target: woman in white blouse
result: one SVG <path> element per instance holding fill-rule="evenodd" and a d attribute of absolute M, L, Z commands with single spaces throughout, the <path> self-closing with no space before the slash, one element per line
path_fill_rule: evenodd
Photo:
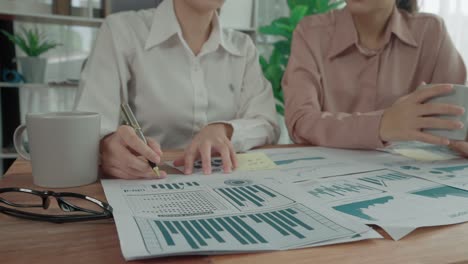
<path fill-rule="evenodd" d="M 158 163 L 162 154 L 161 149 L 174 149 L 185 148 L 184 156 L 176 161 L 177 166 L 184 165 L 186 174 L 192 174 L 194 160 L 202 159 L 204 174 L 211 174 L 211 155 L 218 154 L 222 157 L 224 172 L 228 173 L 237 166 L 235 153 L 257 146 L 275 143 L 279 133 L 271 88 L 262 75 L 255 46 L 247 35 L 221 28 L 216 11 L 223 5 L 224 0 L 164 0 L 158 8 L 136 12 L 125 12 L 108 17 L 99 31 L 94 50 L 83 73 L 81 87 L 76 106 L 77 110 L 98 112 L 102 115 L 101 170 L 108 175 L 125 179 L 155 177 L 145 159 Z M 121 102 L 128 102 L 132 108 L 149 141 L 149 147 L 144 144 L 129 126 L 120 126 L 120 106 Z"/>

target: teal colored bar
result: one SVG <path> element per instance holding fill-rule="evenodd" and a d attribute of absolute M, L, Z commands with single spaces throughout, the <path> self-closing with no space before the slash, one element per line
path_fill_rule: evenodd
<path fill-rule="evenodd" d="M 200 219 L 202 220 L 199 220 L 202 225 L 211 235 L 213 237 L 219 242 L 221 243 L 225 243 L 224 239 L 220 236 L 219 235 L 204 219 Z"/>
<path fill-rule="evenodd" d="M 257 201 L 249 196 L 248 194 L 237 188 L 233 188 L 233 190 L 237 192 L 238 194 L 243 196 L 246 199 L 252 203 L 259 207 L 262 207 L 262 204 Z"/>
<path fill-rule="evenodd" d="M 246 186 L 246 188 L 247 188 L 251 191 L 255 193 L 258 193 L 259 191 L 251 186 Z"/>
<path fill-rule="evenodd" d="M 200 225 L 196 220 L 190 220 L 190 222 L 201 235 L 206 239 L 212 238 L 211 237 Z"/>
<path fill-rule="evenodd" d="M 242 201 L 246 201 L 246 199 L 238 194 L 238 193 L 234 191 L 235 189 L 234 190 L 230 188 L 228 188 L 224 189 L 232 195 L 235 196 L 238 200 Z"/>
<path fill-rule="evenodd" d="M 171 223 L 172 222 L 167 221 L 163 221 L 164 224 L 168 227 L 172 234 L 176 234 L 178 233 L 177 231 Z"/>
<path fill-rule="evenodd" d="M 192 238 L 181 225 L 179 222 L 175 221 L 174 224 L 179 231 L 184 237 L 188 243 L 191 247 L 193 249 L 199 249 L 199 247 Z"/>
<path fill-rule="evenodd" d="M 181 222 L 190 233 L 201 246 L 207 246 L 207 244 L 202 238 L 195 230 L 187 221 L 181 221 Z"/>
<path fill-rule="evenodd" d="M 239 201 L 229 193 L 227 192 L 223 189 L 220 189 L 218 190 L 230 199 L 235 203 L 240 206 L 245 206 L 244 204 Z"/>
<path fill-rule="evenodd" d="M 390 180 L 392 181 L 399 180 L 401 179 L 392 175 L 386 175 L 378 177 L 385 180 Z"/>
<path fill-rule="evenodd" d="M 165 189 L 165 186 L 162 184 L 157 185 L 162 189 Z"/>
<path fill-rule="evenodd" d="M 291 208 L 289 208 L 285 210 L 292 214 L 297 214 L 297 212 Z"/>
<path fill-rule="evenodd" d="M 168 246 L 175 246 L 175 243 L 168 231 L 160 221 L 155 221 L 156 224 L 160 230 L 164 237 Z"/>
<path fill-rule="evenodd" d="M 392 175 L 400 179 L 407 179 L 412 178 L 412 177 L 405 175 L 397 173 L 392 173 L 388 175 Z"/>
<path fill-rule="evenodd" d="M 271 220 L 290 233 L 294 235 L 300 239 L 302 239 L 306 237 L 302 234 L 298 232 L 294 229 L 292 228 L 288 225 L 284 223 L 280 220 L 276 218 L 276 217 L 269 213 L 265 213 L 265 216 L 269 218 Z"/>
<path fill-rule="evenodd" d="M 223 228 L 216 223 L 213 219 L 207 219 L 208 222 L 219 232 L 223 231 Z"/>
<path fill-rule="evenodd" d="M 374 184 L 378 185 L 382 185 L 382 184 L 379 180 L 375 180 L 370 178 L 361 178 L 360 180 Z"/>
<path fill-rule="evenodd" d="M 157 189 L 157 185 L 151 185 L 152 188 Z"/>
<path fill-rule="evenodd" d="M 334 190 L 333 188 L 326 187 L 322 188 L 326 191 L 324 192 L 332 193 L 333 195 L 333 193 L 337 195 L 344 196 L 343 194 L 339 192 Z"/>
<path fill-rule="evenodd" d="M 192 183 L 196 186 L 199 186 L 199 183 L 195 182 Z"/>
<path fill-rule="evenodd" d="M 273 215 L 280 219 L 284 222 L 290 226 L 296 227 L 297 225 L 297 224 L 291 221 L 279 213 L 277 212 L 272 212 Z"/>
<path fill-rule="evenodd" d="M 246 245 L 249 243 L 245 240 L 235 231 L 222 219 L 220 218 L 215 219 L 229 232 L 232 236 L 238 240 L 241 244 Z"/>
<path fill-rule="evenodd" d="M 275 229 L 281 234 L 284 236 L 286 236 L 291 235 L 287 232 L 282 228 L 275 223 L 271 221 L 271 220 L 267 218 L 264 215 L 260 214 L 255 215 L 258 217 L 264 222 L 268 224 Z"/>
<path fill-rule="evenodd" d="M 229 224 L 238 232 L 248 241 L 252 244 L 258 244 L 258 242 L 254 239 L 253 239 L 251 235 L 250 235 L 241 227 L 229 217 L 225 217 L 227 218 L 224 218 L 228 223 Z"/>
<path fill-rule="evenodd" d="M 187 184 L 188 186 L 192 186 L 192 183 L 188 182 Z"/>
<path fill-rule="evenodd" d="M 255 194 L 246 188 L 244 187 L 240 187 L 240 189 L 249 195 L 254 198 L 258 201 L 260 202 L 264 202 L 265 200 L 261 197 Z"/>
<path fill-rule="evenodd" d="M 275 195 L 269 191 L 258 185 L 254 185 L 254 187 L 266 194 L 273 198 L 277 196 Z"/>
<path fill-rule="evenodd" d="M 283 211 L 280 211 L 284 216 L 288 218 L 292 221 L 303 227 L 308 230 L 314 230 L 314 228 L 313 228 L 308 225 L 304 223 L 300 220 L 293 216 L 287 212 Z"/>
<path fill-rule="evenodd" d="M 173 188 L 171 184 L 167 184 L 165 185 L 169 188 L 168 189 L 172 190 Z"/>
<path fill-rule="evenodd" d="M 261 223 L 263 222 L 254 215 L 249 215 L 249 217 L 257 223 Z"/>
<path fill-rule="evenodd" d="M 173 184 L 173 187 L 176 189 L 180 189 L 180 186 L 177 184 Z"/>
<path fill-rule="evenodd" d="M 236 221 L 243 227 L 252 235 L 261 243 L 269 243 L 259 234 L 250 226 L 237 216 L 235 216 L 232 218 Z"/>

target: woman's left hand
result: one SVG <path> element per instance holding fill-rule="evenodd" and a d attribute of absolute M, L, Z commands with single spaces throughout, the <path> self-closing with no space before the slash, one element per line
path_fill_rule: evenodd
<path fill-rule="evenodd" d="M 450 145 L 449 145 L 451 149 L 459 153 L 466 158 L 468 158 L 468 142 L 462 141 L 451 141 Z"/>
<path fill-rule="evenodd" d="M 237 166 L 236 154 L 233 146 L 230 140 L 233 132 L 232 125 L 218 123 L 216 124 L 209 125 L 202 129 L 195 137 L 190 145 L 185 150 L 184 156 L 175 161 L 174 165 L 178 167 L 184 165 L 184 174 L 192 174 L 193 172 L 194 161 L 201 158 L 203 171 L 206 176 L 212 173 L 211 163 L 211 158 L 213 154 L 218 154 L 221 156 L 223 164 L 223 169 L 225 173 L 231 173 Z"/>

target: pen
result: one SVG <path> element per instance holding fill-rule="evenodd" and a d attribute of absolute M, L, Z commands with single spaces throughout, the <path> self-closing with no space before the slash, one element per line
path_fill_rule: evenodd
<path fill-rule="evenodd" d="M 121 105 L 121 109 L 123 113 L 124 118 L 128 125 L 130 125 L 135 131 L 138 137 L 146 144 L 148 144 L 146 139 L 138 122 L 129 105 L 124 103 L 122 104 Z M 160 172 L 158 167 L 157 164 L 149 160 L 148 159 L 148 163 L 158 178 L 160 177 Z"/>

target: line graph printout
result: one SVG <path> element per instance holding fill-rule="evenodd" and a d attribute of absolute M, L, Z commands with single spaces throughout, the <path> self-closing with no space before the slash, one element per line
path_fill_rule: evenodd
<path fill-rule="evenodd" d="M 400 239 L 417 228 L 422 227 L 454 224 L 468 221 L 468 191 L 444 185 L 396 171 L 387 169 L 385 170 L 375 171 L 298 183 L 303 190 L 310 194 L 310 199 L 316 204 L 325 204 L 337 211 L 358 219 L 363 223 L 381 226 L 390 236 L 396 240 Z"/>
<path fill-rule="evenodd" d="M 260 150 L 265 153 L 279 168 L 281 175 L 291 177 L 293 181 L 299 181 L 305 179 L 315 179 L 332 176 L 340 175 L 344 175 L 382 169 L 383 165 L 377 165 L 349 160 L 348 151 L 344 150 L 338 150 L 316 147 L 306 147 L 302 148 L 267 149 L 266 150 Z"/>
<path fill-rule="evenodd" d="M 226 176 L 219 176 L 210 178 L 193 176 L 188 181 L 181 178 L 151 181 L 102 180 L 108 202 L 114 207 L 114 216 L 124 257 L 128 260 L 152 257 L 189 254 L 210 254 L 280 250 L 319 245 L 335 241 L 340 243 L 378 237 L 364 224 L 354 221 L 332 210 L 313 205 L 307 195 L 294 185 L 280 184 L 267 180 Z"/>
<path fill-rule="evenodd" d="M 396 170 L 423 178 L 442 184 L 451 186 L 457 188 L 468 190 L 468 163 L 466 159 L 455 159 L 455 160 L 431 162 L 403 162 L 391 164 L 390 167 L 394 170 Z"/>

